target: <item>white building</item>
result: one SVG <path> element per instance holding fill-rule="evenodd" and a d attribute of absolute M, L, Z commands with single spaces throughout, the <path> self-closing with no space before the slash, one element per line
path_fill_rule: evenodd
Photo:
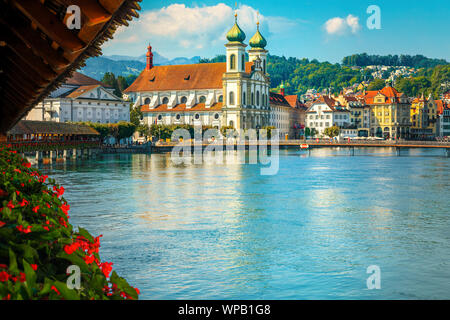
<path fill-rule="evenodd" d="M 149 125 L 156 124 L 184 124 L 210 126 L 219 128 L 225 126 L 237 129 L 257 129 L 274 124 L 280 129 L 289 131 L 288 126 L 282 121 L 290 119 L 287 115 L 278 114 L 278 105 L 271 106 L 270 80 L 267 70 L 267 58 L 266 41 L 259 31 L 259 22 L 255 34 L 249 41 L 251 49 L 246 52 L 245 33 L 238 27 L 236 14 L 235 24 L 227 34 L 226 53 L 226 62 L 220 63 L 206 63 L 182 65 L 154 66 L 152 48 L 148 46 L 147 59 L 147 66 L 131 86 L 125 90 L 125 94 L 140 107 L 144 115 L 144 122 Z M 245 61 L 245 53 L 248 53 L 249 61 Z M 286 101 L 286 110 L 292 109 Z"/>
<path fill-rule="evenodd" d="M 60 122 L 86 122 L 109 123 L 116 123 L 120 121 L 130 121 L 130 114 L 129 103 L 125 101 L 113 94 L 113 89 L 107 87 L 101 82 L 86 76 L 78 72 L 74 72 L 73 76 L 64 83 L 61 87 L 54 91 L 45 99 L 34 107 L 26 116 L 23 120 L 51 121 Z"/>
<path fill-rule="evenodd" d="M 320 98 L 313 102 L 306 112 L 306 126 L 311 129 L 314 128 L 319 136 L 323 135 L 325 128 L 331 127 L 335 125 L 341 128 L 346 128 L 350 126 L 350 111 L 341 106 L 338 101 L 328 96 L 324 95 L 320 97 Z"/>

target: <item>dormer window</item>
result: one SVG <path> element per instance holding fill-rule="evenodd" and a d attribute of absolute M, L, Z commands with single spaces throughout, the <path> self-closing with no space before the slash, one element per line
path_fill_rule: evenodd
<path fill-rule="evenodd" d="M 190 75 L 186 75 L 188 76 L 184 77 L 185 82 L 186 81 L 190 80 Z"/>
<path fill-rule="evenodd" d="M 164 97 L 162 101 L 162 104 L 166 104 L 164 105 L 168 104 L 169 100 L 169 98 L 168 97 Z"/>

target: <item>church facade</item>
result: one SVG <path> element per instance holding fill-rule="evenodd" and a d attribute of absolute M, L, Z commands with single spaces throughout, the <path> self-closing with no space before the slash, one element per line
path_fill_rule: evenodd
<path fill-rule="evenodd" d="M 140 107 L 144 115 L 145 124 L 184 124 L 210 126 L 219 128 L 225 126 L 237 129 L 256 129 L 277 124 L 271 113 L 271 107 L 270 78 L 267 72 L 267 42 L 260 32 L 258 22 L 256 34 L 249 40 L 250 50 L 246 51 L 247 45 L 243 43 L 246 37 L 237 22 L 237 15 L 235 15 L 235 23 L 227 34 L 228 43 L 225 44 L 226 50 L 226 63 L 205 63 L 185 65 L 153 66 L 152 46 L 148 47 L 146 67 L 132 85 L 124 91 L 128 98 L 135 102 L 135 107 Z M 287 101 L 284 105 L 287 112 L 292 110 Z M 289 132 L 289 125 L 283 130 Z M 245 61 L 248 53 L 249 61 Z"/>

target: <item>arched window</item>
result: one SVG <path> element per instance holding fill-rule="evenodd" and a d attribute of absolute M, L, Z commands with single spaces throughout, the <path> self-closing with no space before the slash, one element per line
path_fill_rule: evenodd
<path fill-rule="evenodd" d="M 264 60 L 263 65 L 263 70 L 265 74 L 266 72 L 266 60 Z"/>
<path fill-rule="evenodd" d="M 229 122 L 229 126 L 232 127 L 234 127 L 234 123 L 231 119 Z"/>
<path fill-rule="evenodd" d="M 220 95 L 218 99 L 218 102 L 223 102 L 223 95 Z"/>
<path fill-rule="evenodd" d="M 246 55 L 242 54 L 242 58 L 241 65 L 242 71 L 245 71 L 245 56 Z"/>
<path fill-rule="evenodd" d="M 169 100 L 169 98 L 168 97 L 164 97 L 162 101 L 162 104 L 168 104 Z"/>
<path fill-rule="evenodd" d="M 146 98 L 144 101 L 145 106 L 146 105 L 150 104 L 150 98 Z M 80 103 L 81 105 L 81 102 Z"/>
<path fill-rule="evenodd" d="M 232 54 L 230 57 L 230 68 L 231 70 L 235 70 L 236 68 L 236 58 L 235 54 Z"/>
<path fill-rule="evenodd" d="M 254 105 L 254 94 L 252 91 L 251 98 L 251 105 Z"/>
<path fill-rule="evenodd" d="M 205 96 L 201 96 L 199 99 L 200 104 L 201 103 L 205 103 L 206 101 L 206 97 Z"/>
<path fill-rule="evenodd" d="M 230 92 L 229 95 L 229 105 L 233 105 L 235 104 L 234 93 L 235 92 Z"/>
<path fill-rule="evenodd" d="M 243 92 L 243 100 L 242 104 L 244 105 L 248 104 L 246 102 L 246 94 L 247 93 Z"/>
<path fill-rule="evenodd" d="M 255 104 L 259 106 L 260 104 L 260 93 L 261 92 L 257 91 L 256 96 L 256 101 L 257 103 Z"/>
<path fill-rule="evenodd" d="M 185 104 L 187 101 L 187 97 L 183 96 L 180 100 L 181 104 Z"/>

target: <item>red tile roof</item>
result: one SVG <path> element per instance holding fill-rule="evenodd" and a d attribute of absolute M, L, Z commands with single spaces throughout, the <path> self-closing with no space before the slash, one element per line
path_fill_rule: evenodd
<path fill-rule="evenodd" d="M 183 90 L 206 89 L 219 89 L 223 88 L 222 78 L 226 70 L 226 63 L 199 63 L 201 64 L 179 65 L 156 66 L 148 70 L 143 70 L 136 80 L 123 92 L 127 93 L 131 92 L 154 91 Z M 247 62 L 245 65 L 246 73 L 251 73 L 253 62 Z"/>
<path fill-rule="evenodd" d="M 82 86 L 96 85 L 100 85 L 104 87 L 111 87 L 108 85 L 106 85 L 99 81 L 83 74 L 78 72 L 74 72 L 71 78 L 68 78 L 65 82 L 65 84 L 75 85 Z"/>
<path fill-rule="evenodd" d="M 69 98 L 76 98 L 85 93 L 94 89 L 98 87 L 100 87 L 100 85 L 91 85 L 89 86 L 82 86 L 77 89 L 69 94 L 69 95 L 66 96 Z"/>
<path fill-rule="evenodd" d="M 276 105 L 279 106 L 292 107 L 283 95 L 277 93 L 269 92 L 269 96 L 270 104 Z"/>
<path fill-rule="evenodd" d="M 384 95 L 387 99 L 386 103 L 392 103 L 399 102 L 399 98 L 403 96 L 403 93 L 398 92 L 395 88 L 391 87 L 384 87 L 384 88 L 378 91 L 367 91 L 365 95 L 363 96 L 366 103 L 367 104 L 374 104 L 374 97 L 380 94 Z"/>

